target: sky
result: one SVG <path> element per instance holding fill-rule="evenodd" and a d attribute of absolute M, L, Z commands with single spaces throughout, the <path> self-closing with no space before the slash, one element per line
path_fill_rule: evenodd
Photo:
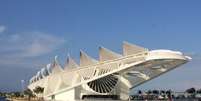
<path fill-rule="evenodd" d="M 84 51 L 94 58 L 98 59 L 98 47 L 103 46 L 118 53 L 122 53 L 122 42 L 125 41 L 145 47 L 151 50 L 158 49 L 168 49 L 182 52 L 192 57 L 192 61 L 151 81 L 136 88 L 137 89 L 166 89 L 183 90 L 192 87 L 201 88 L 201 49 L 199 45 L 201 42 L 201 9 L 201 0 L 121 0 L 42 0 L 1 0 L 0 3 L 0 91 L 21 91 L 21 79 L 26 81 L 47 64 L 53 61 L 55 55 L 57 55 L 62 66 L 65 62 L 68 53 L 79 63 L 79 53 L 80 49 Z"/>

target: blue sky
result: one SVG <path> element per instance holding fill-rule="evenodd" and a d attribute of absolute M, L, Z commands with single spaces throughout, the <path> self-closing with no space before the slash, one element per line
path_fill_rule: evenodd
<path fill-rule="evenodd" d="M 51 0 L 35 0 L 31 1 L 23 0 L 1 0 L 0 5 L 0 82 L 0 91 L 13 91 L 21 89 L 20 82 L 22 79 L 27 80 L 39 70 L 47 64 L 52 61 L 55 55 L 59 55 L 60 64 L 64 64 L 66 56 L 69 52 L 79 63 L 79 50 L 81 49 L 93 57 L 98 59 L 98 46 L 103 46 L 117 52 L 121 53 L 121 49 L 122 41 L 126 41 L 133 43 L 152 49 L 168 49 L 181 51 L 193 57 L 193 60 L 189 63 L 156 79 L 145 84 L 135 89 L 146 89 L 155 88 L 168 89 L 170 88 L 180 90 L 188 88 L 192 86 L 195 87 L 200 88 L 201 80 L 201 48 L 199 47 L 201 35 L 201 12 L 200 0 L 152 0 L 83 0 L 61 0 L 57 1 Z"/>

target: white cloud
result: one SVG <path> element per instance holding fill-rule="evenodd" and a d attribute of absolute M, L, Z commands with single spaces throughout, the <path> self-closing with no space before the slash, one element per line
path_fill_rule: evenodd
<path fill-rule="evenodd" d="M 6 27 L 2 25 L 0 25 L 0 34 L 4 32 L 6 29 Z"/>
<path fill-rule="evenodd" d="M 8 64 L 8 63 L 4 61 L 9 61 L 11 65 L 12 64 L 20 64 L 19 61 L 22 62 L 24 61 L 25 62 L 23 59 L 31 58 L 40 56 L 54 52 L 56 50 L 61 48 L 65 42 L 66 41 L 62 38 L 54 35 L 41 32 L 25 32 L 27 33 L 10 34 L 3 37 L 0 41 L 0 48 L 1 46 L 0 55 L 1 55 L 0 60 L 0 64 Z"/>
<path fill-rule="evenodd" d="M 33 37 L 36 37 L 32 39 L 34 40 L 31 41 L 29 46 L 25 48 L 25 54 L 23 55 L 28 56 L 37 56 L 49 53 L 53 51 L 63 44 L 64 44 L 65 40 L 61 38 L 54 36 L 43 33 L 37 32 L 35 32 Z"/>

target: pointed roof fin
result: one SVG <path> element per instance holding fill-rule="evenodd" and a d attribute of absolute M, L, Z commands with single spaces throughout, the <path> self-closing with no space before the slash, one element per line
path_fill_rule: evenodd
<path fill-rule="evenodd" d="M 72 59 L 68 53 L 68 55 L 67 60 L 65 66 L 64 65 L 64 70 L 68 70 L 79 67 L 79 66 L 73 59 L 73 57 Z"/>
<path fill-rule="evenodd" d="M 57 59 L 58 56 L 55 56 L 54 63 L 53 61 L 52 68 L 52 73 L 58 73 L 63 71 L 63 70 L 59 63 Z"/>
<path fill-rule="evenodd" d="M 81 50 L 80 51 L 80 66 L 84 66 L 91 65 L 98 63 L 98 61 L 89 56 L 84 52 Z"/>
<path fill-rule="evenodd" d="M 103 47 L 99 47 L 99 60 L 101 61 L 105 61 L 119 58 L 121 57 L 121 55 L 110 50 Z"/>
<path fill-rule="evenodd" d="M 38 80 L 41 79 L 42 79 L 41 71 L 38 71 L 36 75 Z"/>
<path fill-rule="evenodd" d="M 52 70 L 51 65 L 51 63 L 50 63 L 46 65 L 46 68 L 48 72 L 48 74 L 51 74 L 52 72 L 51 68 Z"/>
<path fill-rule="evenodd" d="M 127 42 L 123 42 L 123 55 L 125 56 L 139 53 L 140 52 L 147 51 L 149 50 L 143 47 L 138 46 Z"/>
<path fill-rule="evenodd" d="M 42 68 L 40 72 L 41 72 L 42 77 L 45 77 L 46 76 L 46 72 L 45 68 Z"/>

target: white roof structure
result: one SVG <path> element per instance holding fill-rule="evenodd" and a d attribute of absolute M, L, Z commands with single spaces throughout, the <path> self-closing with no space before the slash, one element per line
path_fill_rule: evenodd
<path fill-rule="evenodd" d="M 41 71 L 42 77 L 45 77 L 49 75 L 50 74 L 47 69 L 48 68 L 42 68 Z"/>
<path fill-rule="evenodd" d="M 98 61 L 89 56 L 84 52 L 81 50 L 80 53 L 80 66 L 83 67 L 81 66 L 86 66 L 93 65 L 98 63 Z"/>
<path fill-rule="evenodd" d="M 116 59 L 121 57 L 121 55 L 110 50 L 103 47 L 99 47 L 99 58 L 100 62 L 110 60 Z"/>
<path fill-rule="evenodd" d="M 148 49 L 142 47 L 132 44 L 131 44 L 127 42 L 123 42 L 123 54 L 124 56 L 136 54 L 142 52 L 148 51 Z"/>
<path fill-rule="evenodd" d="M 67 71 L 71 69 L 74 69 L 79 67 L 79 65 L 69 56 L 71 55 L 68 55 L 67 60 L 64 66 L 64 70 Z"/>
<path fill-rule="evenodd" d="M 63 70 L 59 63 L 57 59 L 59 57 L 55 56 L 55 58 L 53 64 L 51 64 L 52 66 L 52 73 L 54 74 L 62 72 Z"/>
<path fill-rule="evenodd" d="M 48 71 L 48 75 L 51 74 L 52 70 L 51 71 L 52 67 L 51 69 L 51 63 L 50 63 L 46 65 L 46 70 Z"/>
<path fill-rule="evenodd" d="M 80 65 L 76 64 L 76 63 L 69 55 L 63 71 L 62 67 L 58 63 L 57 57 L 55 57 L 54 61 L 51 66 L 51 70 L 49 64 L 47 67 L 48 75 L 44 77 L 40 78 L 40 72 L 35 76 L 30 79 L 30 83 L 28 87 L 32 90 L 36 87 L 39 86 L 44 88 L 44 92 L 43 95 L 44 99 L 48 100 L 71 101 L 80 100 L 85 97 L 89 95 L 89 96 L 93 95 L 114 95 L 123 100 L 127 100 L 129 93 L 130 89 L 134 88 L 167 72 L 189 61 L 191 58 L 177 51 L 165 50 L 153 50 L 149 51 L 148 49 L 135 45 L 131 44 L 127 42 L 123 42 L 123 54 L 121 55 L 111 51 L 108 49 L 101 47 L 99 49 L 99 61 L 92 58 L 82 51 L 80 51 Z"/>

